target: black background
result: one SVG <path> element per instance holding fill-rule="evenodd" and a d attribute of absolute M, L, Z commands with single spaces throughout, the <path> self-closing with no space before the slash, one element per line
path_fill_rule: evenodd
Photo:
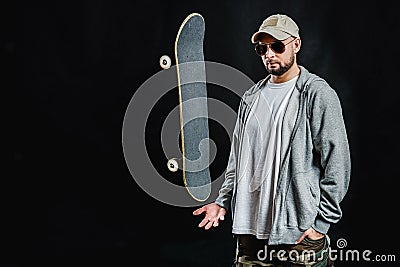
<path fill-rule="evenodd" d="M 123 155 L 121 140 L 122 123 L 126 109 L 137 88 L 160 69 L 159 56 L 166 54 L 173 58 L 173 46 L 179 26 L 189 13 L 198 12 L 204 16 L 206 23 L 205 60 L 223 63 L 238 69 L 255 81 L 265 77 L 265 71 L 250 42 L 250 36 L 267 16 L 274 13 L 287 13 L 300 25 L 302 44 L 297 62 L 327 80 L 337 92 L 341 100 L 352 154 L 352 178 L 349 190 L 342 204 L 344 218 L 330 229 L 330 236 L 334 243 L 341 237 L 347 240 L 347 249 L 371 250 L 374 254 L 397 254 L 397 208 L 398 151 L 397 88 L 398 36 L 397 10 L 390 1 L 370 1 L 350 5 L 350 1 L 130 1 L 80 1 L 32 1 L 3 4 L 1 11 L 1 52 L 3 107 L 3 132 L 7 134 L 3 140 L 10 162 L 5 164 L 2 179 L 0 262 L 5 266 L 80 266 L 85 259 L 85 266 L 99 266 L 101 262 L 113 266 L 178 266 L 229 266 L 234 256 L 234 241 L 231 236 L 229 215 L 219 228 L 206 231 L 196 228 L 201 219 L 192 215 L 193 208 L 174 207 L 157 201 L 140 189 L 130 174 Z M 177 103 L 177 94 L 173 91 L 155 106 L 146 134 L 148 148 L 156 168 L 164 168 L 165 162 L 159 146 L 159 128 L 164 117 Z M 225 166 L 229 147 L 228 135 L 213 121 L 209 132 L 218 145 L 218 156 L 212 171 L 219 175 Z M 237 107 L 237 100 L 225 92 L 210 88 L 209 95 Z M 389 263 L 339 261 L 335 266 L 389 266 Z"/>

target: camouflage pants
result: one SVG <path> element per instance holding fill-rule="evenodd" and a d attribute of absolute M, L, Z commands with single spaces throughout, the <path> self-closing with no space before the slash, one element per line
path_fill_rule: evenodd
<path fill-rule="evenodd" d="M 260 266 L 283 267 L 329 267 L 334 266 L 329 257 L 329 236 L 317 240 L 313 240 L 306 238 L 298 244 L 294 245 L 267 245 L 267 240 L 256 239 L 253 235 L 237 235 L 237 243 L 236 260 L 234 264 L 235 267 L 256 267 Z"/>

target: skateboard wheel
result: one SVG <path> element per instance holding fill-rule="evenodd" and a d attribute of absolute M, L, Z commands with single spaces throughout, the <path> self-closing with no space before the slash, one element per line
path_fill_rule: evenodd
<path fill-rule="evenodd" d="M 170 68 L 171 64 L 171 60 L 169 56 L 165 55 L 163 55 L 160 59 L 160 65 L 163 69 L 167 69 Z"/>
<path fill-rule="evenodd" d="M 179 165 L 177 159 L 174 158 L 169 160 L 168 161 L 167 165 L 169 170 L 173 172 L 175 172 L 179 169 Z"/>

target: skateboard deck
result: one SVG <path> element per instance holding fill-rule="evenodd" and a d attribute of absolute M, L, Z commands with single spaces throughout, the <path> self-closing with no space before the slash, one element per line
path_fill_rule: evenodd
<path fill-rule="evenodd" d="M 205 201 L 209 196 L 211 192 L 211 179 L 209 167 L 210 163 L 210 152 L 208 118 L 206 77 L 203 49 L 203 45 L 205 30 L 205 22 L 203 17 L 197 13 L 191 13 L 182 23 L 176 37 L 175 46 L 175 55 L 177 71 L 179 96 L 180 126 L 182 157 L 181 162 L 183 174 L 183 179 L 185 186 L 192 197 L 199 201 Z"/>

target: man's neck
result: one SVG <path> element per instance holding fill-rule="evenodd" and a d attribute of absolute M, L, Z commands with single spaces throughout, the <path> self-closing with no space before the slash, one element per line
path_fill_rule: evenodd
<path fill-rule="evenodd" d="M 300 71 L 300 69 L 296 63 L 294 63 L 292 67 L 286 72 L 282 75 L 278 76 L 274 75 L 271 75 L 271 77 L 270 81 L 273 83 L 282 83 L 290 80 L 299 75 Z"/>

